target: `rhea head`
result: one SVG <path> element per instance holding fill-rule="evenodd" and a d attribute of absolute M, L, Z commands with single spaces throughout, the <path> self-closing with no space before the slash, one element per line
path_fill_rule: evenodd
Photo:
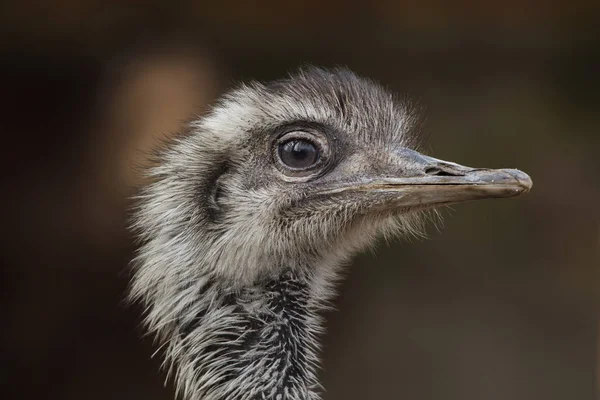
<path fill-rule="evenodd" d="M 319 312 L 330 298 L 341 265 L 355 253 L 374 243 L 377 237 L 420 233 L 426 212 L 440 206 L 479 199 L 516 196 L 528 192 L 532 182 L 525 173 L 513 169 L 495 170 L 467 167 L 433 158 L 418 152 L 418 116 L 409 102 L 396 98 L 379 85 L 343 69 L 328 71 L 311 67 L 282 80 L 264 84 L 254 82 L 227 93 L 208 115 L 190 124 L 186 133 L 167 145 L 159 155 L 158 164 L 149 171 L 154 181 L 141 192 L 133 223 L 141 241 L 132 286 L 132 297 L 147 306 L 146 325 L 164 343 L 167 363 L 172 367 L 178 389 L 188 398 L 196 400 L 269 399 L 319 399 L 316 375 L 318 348 L 316 337 L 321 331 Z"/>

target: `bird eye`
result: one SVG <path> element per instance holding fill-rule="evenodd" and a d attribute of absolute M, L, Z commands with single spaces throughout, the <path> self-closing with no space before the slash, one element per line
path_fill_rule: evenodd
<path fill-rule="evenodd" d="M 300 139 L 293 139 L 279 144 L 279 158 L 284 165 L 292 169 L 299 170 L 307 169 L 316 164 L 319 160 L 320 155 L 317 146 L 308 140 Z"/>

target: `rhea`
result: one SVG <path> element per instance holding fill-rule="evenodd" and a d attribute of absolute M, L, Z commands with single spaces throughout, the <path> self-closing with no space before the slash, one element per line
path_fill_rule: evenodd
<path fill-rule="evenodd" d="M 160 340 L 170 374 L 174 377 L 177 390 L 186 400 L 313 400 L 321 398 L 317 374 L 319 363 L 319 336 L 323 331 L 322 311 L 329 305 L 341 267 L 357 252 L 373 244 L 377 237 L 420 233 L 427 211 L 440 206 L 479 199 L 517 196 L 528 192 L 533 182 L 521 170 L 472 168 L 426 156 L 417 151 L 418 117 L 408 101 L 398 99 L 376 83 L 344 69 L 328 70 L 308 68 L 279 81 L 243 85 L 223 97 L 208 115 L 189 124 L 188 130 L 163 148 L 149 174 L 153 181 L 139 194 L 133 226 L 140 240 L 131 288 L 131 297 L 146 307 L 146 327 Z"/>

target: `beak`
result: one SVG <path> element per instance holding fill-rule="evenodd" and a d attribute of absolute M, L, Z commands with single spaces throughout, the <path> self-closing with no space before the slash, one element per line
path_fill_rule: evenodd
<path fill-rule="evenodd" d="M 416 207 L 426 206 L 447 205 L 481 199 L 494 198 L 516 197 L 528 193 L 532 186 L 532 180 L 527 174 L 516 169 L 493 169 L 473 168 L 433 158 L 408 149 L 403 149 L 396 152 L 394 156 L 397 162 L 399 172 L 389 176 L 371 179 L 365 182 L 342 189 L 356 191 L 368 192 L 381 200 L 380 204 L 387 208 Z"/>

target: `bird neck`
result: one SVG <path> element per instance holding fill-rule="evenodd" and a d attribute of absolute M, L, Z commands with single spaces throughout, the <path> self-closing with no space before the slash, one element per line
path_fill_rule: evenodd
<path fill-rule="evenodd" d="M 288 272 L 280 276 L 242 289 L 222 287 L 214 282 L 206 282 L 196 304 L 192 305 L 194 317 L 179 326 L 179 333 L 167 352 L 171 359 L 179 364 L 177 371 L 178 387 L 189 400 L 253 400 L 257 399 L 290 400 L 316 400 L 320 398 L 317 392 L 319 387 L 316 376 L 319 346 L 316 338 L 321 329 L 321 318 L 318 312 L 325 306 L 311 293 L 312 277 Z"/>

